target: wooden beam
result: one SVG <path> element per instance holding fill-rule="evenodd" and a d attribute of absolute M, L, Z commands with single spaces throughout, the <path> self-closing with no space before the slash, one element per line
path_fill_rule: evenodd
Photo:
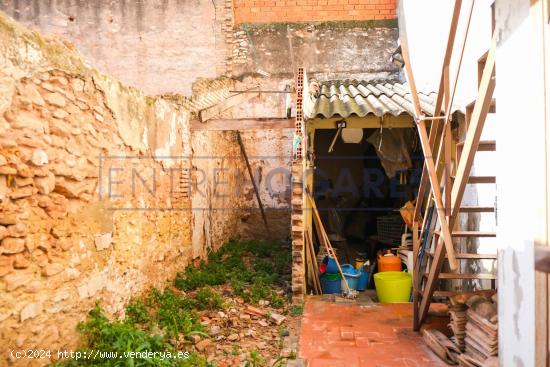
<path fill-rule="evenodd" d="M 244 118 L 240 119 L 213 119 L 206 122 L 201 122 L 198 120 L 191 120 L 190 125 L 191 130 L 223 131 L 226 130 L 270 130 L 294 128 L 295 122 L 295 118 Z"/>
<path fill-rule="evenodd" d="M 457 168 L 456 179 L 453 184 L 451 197 L 452 205 L 452 209 L 451 216 L 449 220 L 449 226 L 453 226 L 459 213 L 462 200 L 467 181 L 473 164 L 473 160 L 478 147 L 482 130 L 490 107 L 495 85 L 494 73 L 495 67 L 496 39 L 496 34 L 494 34 L 488 56 L 479 90 L 479 94 L 474 107 L 464 143 L 462 155 Z M 439 238 L 428 278 L 425 287 L 419 311 L 420 313 L 420 324 L 425 320 L 429 308 L 429 304 L 437 283 L 438 275 L 441 271 L 445 254 L 446 246 L 442 246 L 442 239 Z"/>
<path fill-rule="evenodd" d="M 254 175 L 253 174 L 251 166 L 239 131 L 237 131 L 237 140 L 240 147 L 241 152 L 247 168 L 248 173 L 254 189 L 255 194 L 261 213 L 264 224 L 268 235 L 270 235 L 270 230 L 264 209 Z"/>
<path fill-rule="evenodd" d="M 259 85 L 255 87 L 251 88 L 245 92 L 237 94 L 234 94 L 225 99 L 213 106 L 204 109 L 199 111 L 199 118 L 201 122 L 204 122 L 218 116 L 223 112 L 232 107 L 256 97 L 259 97 L 260 94 L 259 89 Z M 254 90 L 259 90 L 255 93 L 251 92 Z"/>
<path fill-rule="evenodd" d="M 437 176 L 436 168 L 434 164 L 433 156 L 428 137 L 424 120 L 421 119 L 417 122 L 417 126 L 424 155 L 428 175 L 434 198 L 436 209 L 440 223 L 444 241 L 447 251 L 450 269 L 454 272 L 458 267 L 458 263 L 454 255 L 454 249 L 450 230 L 447 222 L 445 210 L 443 204 L 440 186 Z M 420 119 L 421 113 L 420 104 L 411 65 L 408 49 L 406 41 L 401 43 L 403 57 L 405 61 L 405 68 L 408 80 L 416 116 Z"/>

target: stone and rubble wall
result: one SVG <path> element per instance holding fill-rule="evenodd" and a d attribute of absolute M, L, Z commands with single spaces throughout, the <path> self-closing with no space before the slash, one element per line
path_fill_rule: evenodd
<path fill-rule="evenodd" d="M 163 286 L 194 259 L 204 258 L 209 250 L 203 243 L 193 246 L 193 236 L 190 187 L 193 154 L 189 121 L 194 110 L 206 100 L 213 101 L 227 93 L 228 84 L 223 80 L 211 83 L 223 91 L 204 98 L 149 97 L 86 66 L 70 44 L 57 40 L 47 40 L 0 14 L 0 287 L 2 291 L 0 297 L 0 364 L 4 365 L 11 349 L 74 349 L 78 342 L 76 325 L 98 301 L 110 314 L 121 316 L 129 299 L 153 286 Z M 235 229 L 236 219 L 226 216 L 207 220 L 215 230 L 215 249 L 230 238 Z M 29 360 L 16 360 L 13 365 L 25 365 Z M 48 360 L 33 361 L 42 365 Z"/>

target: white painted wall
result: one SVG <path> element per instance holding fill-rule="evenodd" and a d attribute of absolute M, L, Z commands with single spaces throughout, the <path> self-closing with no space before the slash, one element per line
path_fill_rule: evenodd
<path fill-rule="evenodd" d="M 438 91 L 439 78 L 446 46 L 454 4 L 453 0 L 401 0 L 398 9 L 399 28 L 400 34 L 407 36 L 411 60 L 418 89 L 425 91 Z M 491 37 L 491 17 L 490 0 L 475 0 L 474 9 L 472 17 L 455 99 L 455 103 L 462 107 L 475 99 L 477 88 L 477 59 L 487 50 Z M 464 0 L 461 9 L 461 15 L 456 34 L 455 49 L 450 67 L 451 83 L 452 84 L 458 62 L 459 50 L 463 39 L 470 7 L 472 0 Z"/>
<path fill-rule="evenodd" d="M 498 138 L 499 150 L 497 166 L 498 176 L 498 220 L 499 262 L 502 270 L 499 275 L 499 289 L 500 357 L 502 366 L 535 366 L 535 300 L 533 246 L 538 241 L 544 242 L 545 232 L 546 165 L 545 156 L 544 85 L 542 46 L 541 20 L 535 16 L 537 4 L 531 7 L 528 1 L 498 0 L 496 9 L 498 38 L 497 61 L 497 84 L 496 97 L 498 101 Z"/>
<path fill-rule="evenodd" d="M 484 169 L 491 169 L 497 174 L 497 242 L 499 257 L 498 285 L 499 293 L 499 350 L 500 366 L 536 366 L 535 355 L 535 274 L 533 262 L 533 248 L 536 243 L 546 244 L 547 159 L 545 113 L 545 105 L 550 106 L 550 98 L 543 93 L 545 82 L 541 14 L 536 12 L 542 1 L 496 0 L 497 68 L 497 84 L 495 95 L 497 102 L 497 113 L 489 117 L 482 139 L 497 138 L 497 153 L 491 158 L 476 157 L 474 171 L 479 175 Z M 419 1 L 402 0 L 399 9 L 399 29 L 407 36 L 413 68 L 419 89 L 437 90 L 445 46 L 454 1 L 430 0 Z M 461 105 L 475 99 L 476 89 L 477 57 L 488 47 L 490 40 L 490 1 L 477 0 L 475 7 L 470 40 L 467 47 L 456 101 Z M 490 196 L 484 190 L 467 193 L 465 200 L 479 200 L 483 206 Z M 457 33 L 457 43 L 461 42 L 463 23 Z M 469 7 L 470 1 L 464 0 L 463 11 Z"/>

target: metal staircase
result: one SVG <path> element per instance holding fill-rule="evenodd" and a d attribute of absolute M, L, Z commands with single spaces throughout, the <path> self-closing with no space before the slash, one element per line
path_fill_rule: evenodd
<path fill-rule="evenodd" d="M 418 330 L 426 318 L 433 295 L 440 280 L 471 279 L 493 280 L 497 278 L 493 274 L 459 273 L 459 262 L 464 260 L 481 259 L 496 260 L 496 254 L 456 253 L 453 239 L 466 237 L 470 238 L 495 237 L 495 232 L 455 230 L 459 213 L 494 212 L 496 208 L 480 206 L 461 206 L 467 184 L 496 184 L 496 176 L 472 176 L 471 171 L 476 151 L 496 151 L 496 141 L 480 141 L 487 114 L 495 110 L 496 101 L 492 98 L 495 87 L 495 54 L 496 44 L 494 35 L 489 49 L 478 61 L 478 97 L 466 107 L 466 122 L 467 130 L 465 140 L 456 145 L 456 158 L 454 162 L 454 173 L 451 150 L 452 144 L 450 124 L 451 110 L 474 5 L 472 1 L 466 28 L 459 56 L 458 65 L 451 90 L 449 68 L 462 1 L 456 0 L 453 13 L 434 114 L 431 118 L 422 115 L 411 64 L 406 39 L 401 39 L 402 51 L 416 116 L 416 122 L 425 158 L 425 162 L 415 209 L 413 224 L 413 255 L 415 260 L 413 278 L 414 330 Z M 436 225 L 431 225 L 421 218 L 431 217 L 428 213 L 430 209 L 437 214 L 433 216 Z M 444 261 L 448 262 L 451 272 L 442 272 Z M 437 172 L 441 159 L 444 167 L 444 172 Z M 431 122 L 429 135 L 426 126 L 426 122 Z M 437 154 L 434 162 L 434 154 L 437 144 Z"/>

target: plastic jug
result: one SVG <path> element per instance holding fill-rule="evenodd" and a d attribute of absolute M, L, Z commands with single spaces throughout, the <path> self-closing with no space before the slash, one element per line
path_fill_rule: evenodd
<path fill-rule="evenodd" d="M 402 266 L 401 257 L 397 256 L 390 252 L 383 255 L 378 255 L 378 271 L 381 272 L 394 271 L 398 271 L 398 272 L 402 271 Z"/>

